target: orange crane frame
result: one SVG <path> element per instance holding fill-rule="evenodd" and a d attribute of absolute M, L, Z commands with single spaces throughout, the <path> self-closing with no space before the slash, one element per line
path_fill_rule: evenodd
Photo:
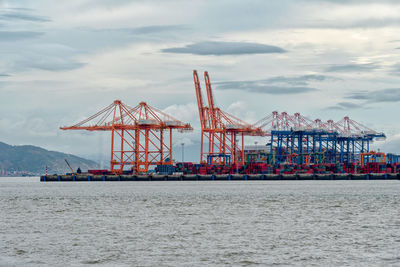
<path fill-rule="evenodd" d="M 380 157 L 380 161 L 378 162 L 382 163 L 386 162 L 386 157 L 385 153 L 380 152 L 370 151 L 371 152 L 361 153 L 360 154 L 360 161 L 362 166 L 364 166 L 365 161 L 365 157 L 371 156 L 372 157 L 376 158 Z"/>
<path fill-rule="evenodd" d="M 201 142 L 200 161 L 204 163 L 207 159 L 207 155 L 230 154 L 233 164 L 239 164 L 239 162 L 243 165 L 245 161 L 244 152 L 244 135 L 263 135 L 261 128 L 256 128 L 232 115 L 215 106 L 210 79 L 207 70 L 204 74 L 208 103 L 208 107 L 204 105 L 199 78 L 196 70 L 194 70 L 193 75 L 201 126 Z M 226 165 L 225 157 L 221 158 L 211 158 L 211 164 L 219 164 Z M 239 148 L 237 141 L 238 135 L 241 136 L 241 148 Z M 208 150 L 205 150 L 204 141 L 208 141 Z M 241 156 L 241 160 L 239 160 L 239 155 Z"/>
<path fill-rule="evenodd" d="M 125 166 L 131 166 L 136 173 L 147 172 L 150 165 L 161 165 L 172 164 L 172 130 L 176 129 L 180 131 L 189 131 L 193 130 L 189 123 L 184 123 L 161 111 L 142 102 L 133 108 L 123 103 L 119 100 L 115 100 L 112 104 L 86 119 L 72 126 L 60 127 L 64 130 L 111 131 L 111 148 L 110 171 L 119 174 L 123 173 Z"/>
<path fill-rule="evenodd" d="M 301 157 L 304 156 L 304 164 L 306 165 L 310 165 L 311 160 L 311 156 L 306 154 L 300 154 L 300 155 L 296 153 L 291 153 L 293 154 L 288 154 L 286 157 L 287 164 L 295 165 L 297 164 L 296 162 L 292 162 L 293 157 L 295 160 L 297 157 Z"/>

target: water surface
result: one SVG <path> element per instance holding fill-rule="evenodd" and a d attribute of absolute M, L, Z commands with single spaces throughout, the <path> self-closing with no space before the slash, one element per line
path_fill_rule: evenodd
<path fill-rule="evenodd" d="M 258 265 L 285 266 L 290 265 L 313 266 L 400 266 L 400 181 L 230 181 L 168 182 L 90 182 L 40 183 L 38 178 L 0 178 L 0 265 L 38 265 L 51 266 L 58 265 L 79 266 L 83 265 L 154 266 L 191 266 Z"/>

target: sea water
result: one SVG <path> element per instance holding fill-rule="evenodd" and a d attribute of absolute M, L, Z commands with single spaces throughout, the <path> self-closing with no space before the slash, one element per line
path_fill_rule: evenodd
<path fill-rule="evenodd" d="M 157 182 L 65 182 L 43 183 L 37 178 L 0 178 L 0 265 L 21 266 L 27 265 L 60 266 L 102 265 L 107 266 L 248 266 L 400 266 L 400 181 L 241 181 Z"/>

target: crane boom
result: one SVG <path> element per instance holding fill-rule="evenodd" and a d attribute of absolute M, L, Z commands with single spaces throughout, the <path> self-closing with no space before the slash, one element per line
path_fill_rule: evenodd
<path fill-rule="evenodd" d="M 200 121 L 202 129 L 206 128 L 205 113 L 205 109 L 203 100 L 202 96 L 200 83 L 197 72 L 196 70 L 193 70 L 193 74 L 195 89 L 196 93 L 197 101 L 199 112 Z"/>
<path fill-rule="evenodd" d="M 71 171 L 71 173 L 75 174 L 75 173 L 71 166 L 67 160 L 66 158 L 65 161 L 66 162 L 68 166 Z"/>
<path fill-rule="evenodd" d="M 217 118 L 214 100 L 212 90 L 210 79 L 207 71 L 204 72 L 204 77 L 206 86 L 206 90 L 207 94 L 209 111 L 211 116 L 211 121 L 213 129 L 216 129 L 217 127 Z"/>

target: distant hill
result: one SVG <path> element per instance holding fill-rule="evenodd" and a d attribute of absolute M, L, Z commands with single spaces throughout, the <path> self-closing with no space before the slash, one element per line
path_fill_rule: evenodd
<path fill-rule="evenodd" d="M 83 171 L 99 168 L 99 166 L 96 162 L 78 157 L 73 155 L 59 152 L 51 151 L 38 147 L 29 145 L 13 146 L 0 142 L 0 174 L 4 175 L 5 169 L 9 175 L 27 174 L 36 175 L 44 174 L 46 166 L 48 166 L 48 174 L 71 172 L 65 161 L 66 158 L 75 171 L 79 166 Z"/>

